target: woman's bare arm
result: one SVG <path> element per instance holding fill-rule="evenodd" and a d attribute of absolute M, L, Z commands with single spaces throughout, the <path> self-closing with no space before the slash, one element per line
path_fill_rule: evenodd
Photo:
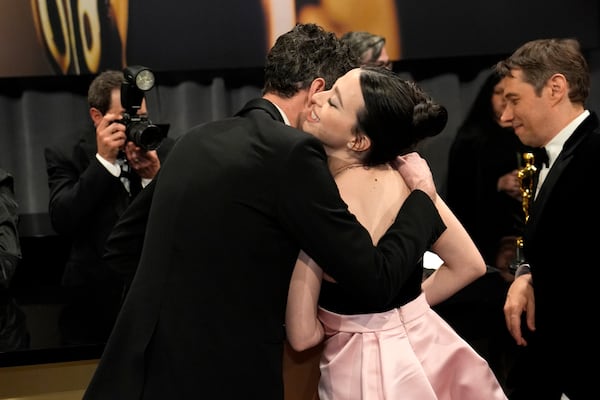
<path fill-rule="evenodd" d="M 317 306 L 323 273 L 320 267 L 305 253 L 301 251 L 295 266 L 290 283 L 288 294 L 288 299 L 286 311 L 286 329 L 287 339 L 292 348 L 297 351 L 301 351 L 314 346 L 321 342 L 324 336 L 324 332 L 323 327 L 317 317 Z"/>

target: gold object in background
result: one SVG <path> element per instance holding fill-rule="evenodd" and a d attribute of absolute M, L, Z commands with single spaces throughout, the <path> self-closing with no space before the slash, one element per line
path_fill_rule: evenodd
<path fill-rule="evenodd" d="M 56 72 L 63 75 L 72 74 L 94 74 L 104 69 L 111 68 L 122 69 L 125 65 L 129 0 L 30 0 L 33 19 L 38 39 L 47 54 L 48 60 Z"/>
<path fill-rule="evenodd" d="M 321 26 L 326 30 L 334 32 L 338 37 L 349 31 L 365 31 L 382 36 L 386 39 L 386 49 L 391 60 L 400 60 L 402 55 L 400 22 L 397 17 L 397 9 L 396 2 L 392 0 L 321 0 L 312 2 L 299 8 L 296 21 L 302 23 L 312 22 Z"/>
<path fill-rule="evenodd" d="M 527 222 L 529 217 L 529 210 L 530 202 L 534 195 L 535 186 L 535 182 L 537 175 L 537 168 L 534 164 L 534 153 L 524 153 L 522 158 L 525 162 L 525 166 L 518 170 L 517 176 L 520 182 L 520 188 L 522 199 L 522 206 L 524 214 L 525 222 Z"/>
<path fill-rule="evenodd" d="M 518 170 L 517 175 L 520 183 L 520 187 L 522 208 L 524 215 L 524 222 L 528 222 L 529 215 L 530 203 L 535 194 L 535 181 L 536 183 L 538 169 L 534 164 L 535 158 L 533 153 L 528 152 L 523 154 L 524 166 Z M 510 270 L 514 273 L 520 264 L 524 262 L 523 247 L 524 244 L 522 235 L 516 238 L 516 251 L 514 259 L 509 267 Z"/>

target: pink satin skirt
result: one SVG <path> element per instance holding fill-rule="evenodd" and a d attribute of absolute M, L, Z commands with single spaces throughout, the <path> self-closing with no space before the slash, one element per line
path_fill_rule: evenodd
<path fill-rule="evenodd" d="M 421 294 L 418 298 L 400 308 L 377 314 L 341 315 L 319 308 L 319 318 L 324 325 L 327 337 L 320 362 L 321 378 L 319 384 L 319 395 L 321 400 L 484 400 L 507 399 L 495 376 L 485 360 L 446 323 L 427 303 L 425 295 Z"/>

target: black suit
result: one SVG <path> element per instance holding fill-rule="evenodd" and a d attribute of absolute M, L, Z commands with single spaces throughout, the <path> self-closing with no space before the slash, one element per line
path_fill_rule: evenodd
<path fill-rule="evenodd" d="M 498 267 L 496 258 L 503 238 L 507 236 L 521 236 L 524 225 L 524 215 L 521 202 L 511 197 L 505 191 L 499 191 L 497 187 L 499 178 L 524 165 L 522 155 L 527 152 L 534 152 L 536 161 L 540 160 L 540 151 L 522 144 L 511 128 L 502 128 L 493 120 L 484 124 L 475 122 L 462 126 L 450 148 L 447 185 L 447 203 L 459 219 L 471 236 L 488 265 Z M 536 165 L 542 166 L 537 161 Z M 489 103 L 489 97 L 485 100 Z"/>
<path fill-rule="evenodd" d="M 162 399 L 167 398 L 282 399 L 282 354 L 284 334 L 283 322 L 289 281 L 300 248 L 304 249 L 331 275 L 370 304 L 388 303 L 408 275 L 401 267 L 408 264 L 412 266 L 444 228 L 432 203 L 423 192 L 415 191 L 407 200 L 397 221 L 380 242 L 380 251 L 374 250 L 369 234 L 349 213 L 328 170 L 326 156 L 321 144 L 313 137 L 283 124 L 277 109 L 269 101 L 258 99 L 250 102 L 236 117 L 199 126 L 180 138 L 156 181 L 141 259 L 131 287 L 97 370 L 84 399 Z M 125 240 L 109 240 L 108 252 L 114 262 L 122 250 L 129 255 L 127 234 L 114 233 Z M 117 231 L 126 229 L 125 224 L 119 224 Z"/>
<path fill-rule="evenodd" d="M 14 188 L 14 181 L 13 176 L 3 169 L 0 169 L 0 290 L 8 288 L 18 265 L 22 257 L 20 239 L 18 230 L 19 218 L 18 210 L 19 206 L 15 199 Z"/>
<path fill-rule="evenodd" d="M 597 197 L 593 191 L 600 175 L 600 165 L 597 158 L 600 153 L 600 131 L 597 116 L 592 113 L 581 124 L 567 141 L 544 181 L 534 202 L 525 232 L 525 257 L 530 264 L 535 298 L 535 312 L 536 332 L 526 337 L 529 344 L 524 350 L 522 359 L 513 371 L 511 386 L 517 386 L 512 399 L 558 399 L 563 391 L 572 400 L 597 398 L 596 368 L 581 360 L 588 357 L 594 357 L 600 349 L 597 333 L 590 325 L 594 323 L 599 304 L 597 292 L 598 242 L 597 230 L 600 225 L 600 210 Z"/>
<path fill-rule="evenodd" d="M 120 179 L 111 174 L 97 159 L 96 133 L 94 127 L 88 127 L 77 140 L 67 139 L 45 149 L 45 154 L 50 194 L 49 213 L 53 228 L 57 233 L 66 237 L 71 241 L 71 248 L 62 279 L 63 285 L 69 289 L 71 306 L 65 310 L 62 318 L 63 340 L 69 343 L 78 342 L 103 341 L 107 338 L 122 300 L 124 285 L 113 272 L 108 269 L 102 257 L 106 240 L 115 223 L 134 197 L 136 187 L 141 188 L 141 178 L 134 173 L 129 177 L 132 194 L 128 193 Z M 172 139 L 166 139 L 159 149 L 159 158 L 164 159 L 173 143 Z M 85 321 L 80 318 L 90 318 Z"/>

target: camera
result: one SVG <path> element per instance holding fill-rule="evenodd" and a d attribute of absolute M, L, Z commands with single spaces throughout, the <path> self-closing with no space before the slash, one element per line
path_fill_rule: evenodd
<path fill-rule="evenodd" d="M 127 140 L 131 141 L 144 150 L 148 151 L 157 149 L 165 138 L 167 132 L 151 122 L 147 116 L 138 115 L 137 113 L 141 106 L 144 97 L 144 93 L 154 87 L 155 81 L 154 73 L 147 67 L 137 65 L 128 67 L 123 70 L 124 76 L 124 80 L 121 86 L 121 102 L 125 111 L 122 115 L 121 120 L 114 121 L 125 125 Z"/>

